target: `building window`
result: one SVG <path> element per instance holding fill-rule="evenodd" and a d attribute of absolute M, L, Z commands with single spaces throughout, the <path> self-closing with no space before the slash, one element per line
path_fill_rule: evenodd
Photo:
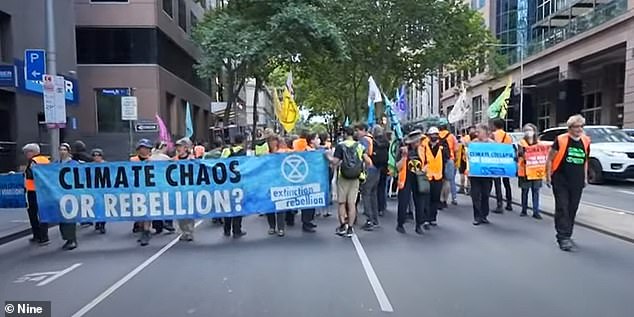
<path fill-rule="evenodd" d="M 539 103 L 537 107 L 538 111 L 538 115 L 537 122 L 538 129 L 542 131 L 550 127 L 550 110 L 551 106 L 550 102 L 549 102 L 545 100 L 540 103 Z"/>
<path fill-rule="evenodd" d="M 163 10 L 169 17 L 173 18 L 173 0 L 162 0 L 162 4 Z"/>
<path fill-rule="evenodd" d="M 107 132 L 114 133 L 129 132 L 129 122 L 121 120 L 121 99 L 122 95 L 126 95 L 128 93 L 120 94 L 121 89 L 97 89 L 96 94 L 97 114 L 98 128 L 98 132 Z"/>
<path fill-rule="evenodd" d="M 582 111 L 582 115 L 586 118 L 586 124 L 590 125 L 594 125 L 601 124 L 601 114 L 602 96 L 601 92 L 595 92 L 584 95 L 584 103 Z"/>
<path fill-rule="evenodd" d="M 187 10 L 185 0 L 178 0 L 178 24 L 179 26 L 183 31 L 187 32 L 187 20 L 186 22 L 187 16 Z"/>
<path fill-rule="evenodd" d="M 473 123 L 474 125 L 482 122 L 483 114 L 483 103 L 482 96 L 477 96 L 472 98 L 472 103 Z"/>

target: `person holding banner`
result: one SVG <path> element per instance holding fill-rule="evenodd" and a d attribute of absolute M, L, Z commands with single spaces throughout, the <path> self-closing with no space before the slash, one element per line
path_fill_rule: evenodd
<path fill-rule="evenodd" d="M 149 160 L 151 155 L 151 151 L 153 146 L 151 141 L 147 139 L 141 139 L 136 143 L 136 147 L 137 155 L 130 157 L 130 162 L 141 162 Z M 141 235 L 137 241 L 141 246 L 145 246 L 149 244 L 150 234 L 151 222 L 146 222 L 138 221 L 133 224 L 133 233 L 141 232 Z"/>
<path fill-rule="evenodd" d="M 456 167 L 460 176 L 460 180 L 459 182 L 460 188 L 458 192 L 464 194 L 469 195 L 468 172 L 467 151 L 468 145 L 471 140 L 475 140 L 477 137 L 475 126 L 470 126 L 467 130 L 466 134 L 462 136 L 460 142 L 456 157 Z"/>
<path fill-rule="evenodd" d="M 59 228 L 62 238 L 62 239 L 66 241 L 62 248 L 64 250 L 72 250 L 77 247 L 76 228 L 76 223 L 65 223 L 59 223 Z M 56 163 L 66 164 L 67 163 L 78 163 L 78 161 L 74 160 L 71 155 L 71 146 L 67 143 L 62 143 L 59 148 L 60 160 L 55 162 Z"/>
<path fill-rule="evenodd" d="M 425 210 L 429 208 L 430 192 L 430 183 L 427 175 L 428 167 L 425 163 L 425 147 L 420 143 L 423 136 L 422 131 L 417 129 L 411 132 L 405 137 L 404 142 L 405 146 L 400 148 L 400 150 L 396 157 L 396 166 L 398 170 L 398 201 L 397 224 L 396 230 L 400 233 L 406 233 L 404 227 L 407 217 L 406 213 L 413 199 L 416 225 L 415 232 L 421 236 L 423 233 L 422 227 L 425 217 Z"/>
<path fill-rule="evenodd" d="M 277 233 L 278 236 L 281 237 L 285 236 L 285 221 L 286 213 L 284 210 L 279 212 L 275 212 L 267 213 L 266 215 L 269 228 L 268 234 L 273 235 Z M 263 138 L 264 137 L 267 143 L 266 150 L 267 148 L 268 153 L 283 153 L 290 152 L 289 150 L 281 147 L 280 146 L 281 141 L 279 136 L 269 129 L 265 129 Z M 266 153 L 260 153 L 260 155 L 266 155 Z"/>
<path fill-rule="evenodd" d="M 96 148 L 91 151 L 91 155 L 94 163 L 102 163 L 106 162 L 104 159 L 104 155 L 103 150 L 99 148 Z M 106 233 L 105 224 L 105 222 L 96 222 L 95 225 L 95 231 L 99 231 L 101 235 Z"/>
<path fill-rule="evenodd" d="M 159 141 L 154 143 L 154 148 L 150 157 L 148 161 L 168 161 L 173 159 L 167 155 L 168 151 L 168 144 L 164 141 Z M 151 222 L 152 229 L 155 229 L 155 233 L 158 234 L 162 233 L 163 229 L 171 233 L 175 232 L 175 229 L 173 225 L 173 220 L 155 220 Z"/>
<path fill-rule="evenodd" d="M 320 143 L 318 136 L 315 134 L 311 134 L 307 131 L 302 131 L 300 137 L 293 142 L 293 151 L 296 152 L 313 151 L 315 146 Z M 315 216 L 316 211 L 315 208 L 310 208 L 301 210 L 302 229 L 304 232 L 315 233 L 317 225 L 313 223 Z"/>
<path fill-rule="evenodd" d="M 497 208 L 492 212 L 499 213 L 503 213 L 503 207 L 502 184 L 504 187 L 506 202 L 506 211 L 512 211 L 512 194 L 510 185 L 510 181 L 508 177 L 503 177 L 501 178 L 494 178 L 494 184 L 496 196 L 497 204 Z M 504 130 L 505 123 L 503 119 L 498 118 L 493 121 L 493 126 L 495 130 L 493 133 L 493 138 L 495 142 L 500 143 L 508 144 L 512 144 L 512 139 L 510 135 L 506 132 Z"/>
<path fill-rule="evenodd" d="M 553 144 L 548 156 L 546 168 L 546 182 L 552 186 L 555 203 L 555 220 L 556 238 L 561 250 L 566 251 L 571 251 L 577 247 L 571 239 L 576 215 L 583 191 L 586 185 L 587 179 L 588 160 L 590 152 L 590 138 L 584 134 L 583 128 L 585 124 L 585 118 L 580 115 L 573 115 L 567 121 L 568 132 L 558 136 Z"/>
<path fill-rule="evenodd" d="M 473 225 L 477 226 L 481 224 L 488 224 L 489 222 L 487 218 L 489 213 L 489 198 L 493 181 L 493 177 L 470 175 L 469 179 L 471 186 L 470 193 L 472 201 L 474 218 Z M 484 124 L 480 124 L 477 128 L 477 139 L 470 141 L 473 143 L 490 143 L 494 142 L 490 137 L 490 131 L 488 126 Z"/>
<path fill-rule="evenodd" d="M 22 148 L 24 155 L 28 162 L 25 171 L 25 176 L 24 185 L 26 190 L 27 204 L 27 209 L 33 237 L 29 241 L 33 243 L 38 243 L 42 246 L 47 245 L 50 243 L 48 235 L 48 224 L 40 222 L 36 192 L 36 188 L 32 168 L 34 165 L 41 164 L 49 164 L 50 162 L 48 158 L 40 154 L 40 146 L 36 143 L 29 143 Z"/>
<path fill-rule="evenodd" d="M 233 233 L 234 238 L 239 238 L 246 235 L 246 231 L 242 231 L 242 216 L 237 216 L 235 217 L 226 217 L 223 219 L 224 225 L 224 236 L 229 237 Z M 245 139 L 243 134 L 237 134 L 234 138 L 235 145 L 233 147 L 225 148 L 222 153 L 221 157 L 224 158 L 242 156 L 246 156 L 246 150 L 244 145 Z"/>
<path fill-rule="evenodd" d="M 455 163 L 456 153 L 458 150 L 458 142 L 456 137 L 448 129 L 449 124 L 446 118 L 441 118 L 439 128 L 439 137 L 442 144 L 449 154 L 444 163 L 443 178 L 443 182 L 440 200 L 440 208 L 438 209 L 448 208 L 448 203 L 449 195 L 451 194 L 451 205 L 457 205 L 457 191 L 455 179 L 456 174 Z"/>
<path fill-rule="evenodd" d="M 518 149 L 518 182 L 521 189 L 521 201 L 522 209 L 520 214 L 521 218 L 527 216 L 528 200 L 528 192 L 531 191 L 532 197 L 533 218 L 538 219 L 542 219 L 539 208 L 539 200 L 540 202 L 539 192 L 542 185 L 542 180 L 545 175 L 545 166 L 548 149 L 547 145 L 539 145 L 538 133 L 535 125 L 528 123 L 523 128 L 524 136 L 520 141 Z"/>
<path fill-rule="evenodd" d="M 191 151 L 192 151 L 193 142 L 188 138 L 180 138 L 175 144 L 177 153 L 173 160 L 190 160 L 195 158 Z M 181 241 L 186 241 L 190 242 L 193 241 L 195 219 L 179 219 L 178 222 L 179 229 L 181 230 L 182 234 L 180 238 Z"/>

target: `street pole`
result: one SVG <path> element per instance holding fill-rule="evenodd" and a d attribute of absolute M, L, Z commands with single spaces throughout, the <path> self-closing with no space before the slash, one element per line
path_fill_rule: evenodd
<path fill-rule="evenodd" d="M 57 76 L 56 61 L 55 26 L 54 19 L 54 0 L 46 0 L 46 13 L 47 55 L 47 71 L 49 75 Z M 60 159 L 59 153 L 60 137 L 60 130 L 58 124 L 53 127 L 49 127 L 50 145 L 51 158 L 55 161 Z"/>
<path fill-rule="evenodd" d="M 519 88 L 520 92 L 519 111 L 520 111 L 519 118 L 519 129 L 523 129 L 523 113 L 524 93 L 523 89 L 524 67 L 524 62 L 523 45 L 519 45 L 520 51 L 520 71 Z"/>

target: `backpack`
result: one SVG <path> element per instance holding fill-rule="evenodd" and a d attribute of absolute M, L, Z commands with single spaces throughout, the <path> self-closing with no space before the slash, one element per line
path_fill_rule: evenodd
<path fill-rule="evenodd" d="M 344 144 L 342 144 L 342 161 L 340 169 L 342 177 L 346 179 L 358 179 L 361 175 L 363 171 L 363 162 L 361 158 L 358 151 L 359 143 L 355 142 L 353 145 L 347 146 Z"/>
<path fill-rule="evenodd" d="M 373 147 L 374 153 L 372 153 L 372 159 L 375 166 L 380 167 L 384 167 L 388 165 L 389 155 L 389 142 L 383 139 L 373 139 Z"/>

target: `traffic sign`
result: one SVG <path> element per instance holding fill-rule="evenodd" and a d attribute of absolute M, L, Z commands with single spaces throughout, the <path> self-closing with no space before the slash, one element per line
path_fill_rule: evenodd
<path fill-rule="evenodd" d="M 65 88 L 65 81 L 63 76 L 53 76 L 48 74 L 44 74 L 42 79 L 43 83 L 44 114 L 46 124 L 50 127 L 56 127 L 63 128 L 66 124 L 66 108 L 64 92 Z"/>
<path fill-rule="evenodd" d="M 137 97 L 133 96 L 122 96 L 121 99 L 121 110 L 122 120 L 127 121 L 133 121 L 138 120 L 137 101 Z"/>
<path fill-rule="evenodd" d="M 26 80 L 30 80 L 37 81 L 42 80 L 42 75 L 46 74 L 46 54 L 45 50 L 39 49 L 27 49 L 24 54 L 25 68 L 25 76 Z"/>
<path fill-rule="evenodd" d="M 147 133 L 158 132 L 159 128 L 157 123 L 153 122 L 137 122 L 135 126 L 135 130 L 136 132 Z"/>

